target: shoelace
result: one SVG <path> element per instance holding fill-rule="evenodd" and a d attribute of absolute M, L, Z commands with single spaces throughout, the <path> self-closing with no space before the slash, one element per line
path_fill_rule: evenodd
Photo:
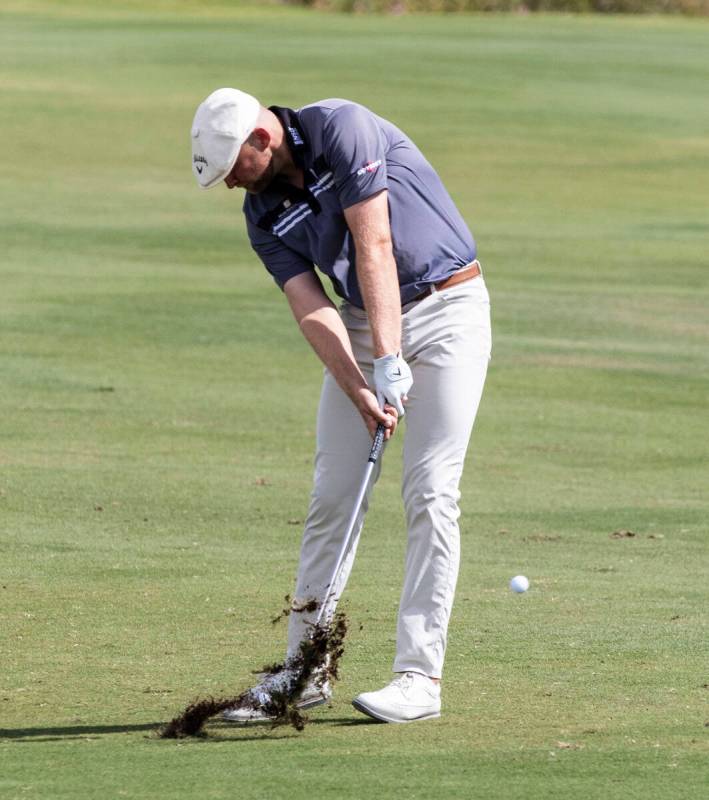
<path fill-rule="evenodd" d="M 254 687 L 250 690 L 250 694 L 259 705 L 266 705 L 271 702 L 271 696 L 273 692 L 279 692 L 286 691 L 290 688 L 290 684 L 295 675 L 289 668 L 278 673 L 265 675 L 259 684 Z M 317 688 L 323 691 L 323 686 L 328 685 L 326 678 L 321 685 L 317 683 L 317 676 L 312 676 L 306 688 L 306 689 Z"/>
<path fill-rule="evenodd" d="M 391 685 L 401 689 L 403 692 L 409 689 L 413 683 L 414 679 L 413 673 L 407 672 L 401 675 L 397 678 L 393 680 Z"/>
<path fill-rule="evenodd" d="M 250 691 L 251 695 L 256 699 L 259 704 L 264 705 L 270 702 L 272 692 L 278 692 L 286 690 L 292 678 L 289 670 L 285 670 L 275 674 L 267 674 L 257 686 L 253 687 Z"/>

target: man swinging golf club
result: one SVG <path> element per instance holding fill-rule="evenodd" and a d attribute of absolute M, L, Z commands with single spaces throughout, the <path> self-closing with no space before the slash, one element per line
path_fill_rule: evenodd
<path fill-rule="evenodd" d="M 298 326 L 325 366 L 317 423 L 314 487 L 304 531 L 293 604 L 301 607 L 315 597 L 325 622 L 332 616 L 351 569 L 370 493 L 381 467 L 378 461 L 356 517 L 350 546 L 330 586 L 376 427 L 383 424 L 388 440 L 406 412 L 402 492 L 408 530 L 404 583 L 400 601 L 393 681 L 383 689 L 362 693 L 352 702 L 357 709 L 382 722 L 410 722 L 439 716 L 447 629 L 459 567 L 458 488 L 468 444 L 484 384 L 491 347 L 489 300 L 472 235 L 431 165 L 404 132 L 361 105 L 341 99 L 324 100 L 296 109 L 262 106 L 255 98 L 236 89 L 222 88 L 212 93 L 197 109 L 191 132 L 193 173 L 205 190 L 220 183 L 247 190 L 243 209 L 252 246 L 287 298 Z M 286 674 L 268 677 L 252 690 L 253 708 L 228 711 L 225 718 L 241 722 L 267 719 L 268 692 L 282 689 Z M 296 653 L 318 613 L 291 613 L 288 634 L 288 657 Z M 330 685 L 314 680 L 301 694 L 299 706 L 305 709 L 328 700 Z M 327 297 L 315 265 L 343 301 L 338 310 Z"/>

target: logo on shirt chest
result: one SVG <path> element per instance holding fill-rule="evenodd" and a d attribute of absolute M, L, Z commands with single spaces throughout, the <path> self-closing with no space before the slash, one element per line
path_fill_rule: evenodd
<path fill-rule="evenodd" d="M 282 237 L 298 228 L 307 218 L 314 214 L 319 214 L 321 210 L 321 204 L 318 198 L 334 186 L 333 172 L 329 170 L 323 174 L 315 176 L 317 180 L 307 185 L 308 198 L 295 202 L 289 199 L 284 199 L 279 207 L 272 212 L 270 216 L 271 232 L 277 236 Z"/>

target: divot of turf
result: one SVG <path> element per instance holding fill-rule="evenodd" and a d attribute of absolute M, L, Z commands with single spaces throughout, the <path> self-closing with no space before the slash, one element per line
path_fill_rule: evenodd
<path fill-rule="evenodd" d="M 619 529 L 610 534 L 610 538 L 615 539 L 635 538 L 637 535 L 635 532 L 625 529 Z"/>
<path fill-rule="evenodd" d="M 287 668 L 295 673 L 295 677 L 287 691 L 270 692 L 270 701 L 265 707 L 266 714 L 273 717 L 272 727 L 291 724 L 297 731 L 302 731 L 308 719 L 296 706 L 297 701 L 306 685 L 313 679 L 320 688 L 328 681 L 336 681 L 339 677 L 339 661 L 344 652 L 344 641 L 348 627 L 346 616 L 341 612 L 337 612 L 329 624 L 312 624 L 311 635 L 301 643 L 298 654 L 286 662 L 270 665 L 264 671 L 269 675 L 277 674 Z M 206 721 L 214 715 L 231 708 L 254 708 L 255 700 L 248 689 L 237 696 L 199 699 L 189 704 L 185 710 L 158 731 L 159 738 L 182 738 L 208 735 L 202 729 Z"/>

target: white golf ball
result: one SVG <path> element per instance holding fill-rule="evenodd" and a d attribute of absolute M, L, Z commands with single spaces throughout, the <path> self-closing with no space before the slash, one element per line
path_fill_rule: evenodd
<path fill-rule="evenodd" d="M 517 575 L 511 579 L 509 585 L 511 590 L 517 593 L 523 593 L 527 591 L 530 584 L 529 580 L 526 576 L 522 575 Z"/>

